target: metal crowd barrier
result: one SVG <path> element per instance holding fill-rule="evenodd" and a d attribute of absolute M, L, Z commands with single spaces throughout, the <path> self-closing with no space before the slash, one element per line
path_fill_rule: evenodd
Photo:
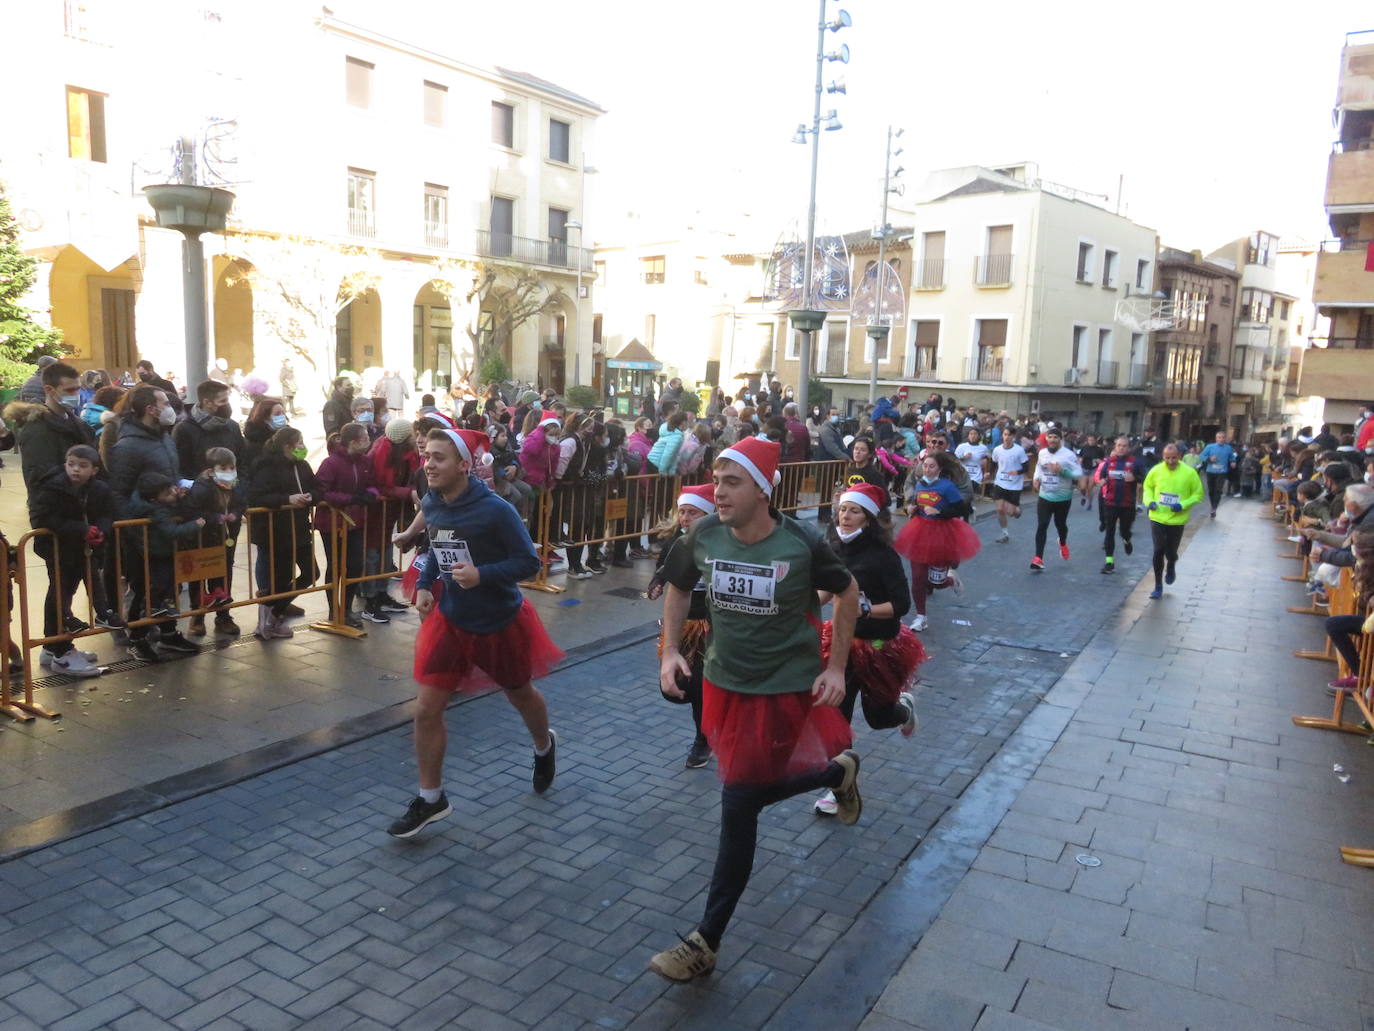
<path fill-rule="evenodd" d="M 542 564 L 534 578 L 521 584 L 524 588 L 561 594 L 566 588 L 549 583 L 549 563 L 556 548 L 598 546 L 619 541 L 632 541 L 653 532 L 673 515 L 683 486 L 706 482 L 708 470 L 698 474 L 673 476 L 646 474 L 610 478 L 601 483 L 558 484 L 553 490 L 540 492 L 530 531 Z M 848 463 L 841 460 L 781 464 L 779 468 L 780 480 L 774 489 L 774 507 L 786 512 L 829 506 L 835 490 L 843 484 Z"/>

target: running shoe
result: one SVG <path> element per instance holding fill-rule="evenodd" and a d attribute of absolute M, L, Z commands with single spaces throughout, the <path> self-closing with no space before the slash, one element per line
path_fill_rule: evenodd
<path fill-rule="evenodd" d="M 843 771 L 843 778 L 840 784 L 834 791 L 837 807 L 836 817 L 843 825 L 853 825 L 857 823 L 862 811 L 862 802 L 857 783 L 860 764 L 860 755 L 852 749 L 846 749 L 833 760 Z"/>
<path fill-rule="evenodd" d="M 555 773 L 556 734 L 551 728 L 548 732 L 550 744 L 549 749 L 544 755 L 535 754 L 532 784 L 535 792 L 541 794 L 546 791 L 553 782 Z"/>
<path fill-rule="evenodd" d="M 716 955 L 699 932 L 695 931 L 677 945 L 652 957 L 648 966 L 652 971 L 673 982 L 685 983 L 710 974 L 716 966 Z"/>
<path fill-rule="evenodd" d="M 834 792 L 830 790 L 826 790 L 816 801 L 813 808 L 815 813 L 822 816 L 833 816 L 837 814 L 838 810 L 838 804 L 836 800 Z"/>
<path fill-rule="evenodd" d="M 1169 563 L 1166 567 L 1164 578 L 1165 585 L 1166 584 L 1172 585 L 1176 579 L 1176 571 L 1173 563 Z"/>
<path fill-rule="evenodd" d="M 179 632 L 163 636 L 158 642 L 159 646 L 168 651 L 179 654 L 198 654 L 201 650 L 200 646 L 189 640 Z"/>
<path fill-rule="evenodd" d="M 113 610 L 108 610 L 96 617 L 96 625 L 106 629 L 116 630 L 125 629 L 126 625 L 124 620 L 120 618 L 117 612 Z"/>
<path fill-rule="evenodd" d="M 403 816 L 388 826 L 387 833 L 391 836 L 404 839 L 412 837 L 430 823 L 448 816 L 453 812 L 445 794 L 441 793 L 438 799 L 432 803 L 426 802 L 423 797 L 417 796 L 412 800 Z"/>
<path fill-rule="evenodd" d="M 640 560 L 653 557 L 650 552 L 637 546 L 629 548 L 628 557 L 632 560 Z"/>
<path fill-rule="evenodd" d="M 1298 535 L 1287 536 L 1287 541 L 1294 543 L 1298 543 L 1303 540 L 1302 536 Z"/>
<path fill-rule="evenodd" d="M 1353 675 L 1330 681 L 1327 686 L 1329 694 L 1334 694 L 1338 690 L 1352 690 L 1358 686 L 1358 677 Z"/>
<path fill-rule="evenodd" d="M 46 647 L 43 647 L 40 651 L 40 666 L 47 668 L 52 666 L 57 656 Z M 87 661 L 94 663 L 98 657 L 97 653 L 92 651 L 81 651 L 80 654 L 85 657 Z"/>
<path fill-rule="evenodd" d="M 1123 538 L 1123 547 L 1126 555 L 1130 556 L 1133 552 L 1133 545 L 1130 539 Z"/>
<path fill-rule="evenodd" d="M 72 615 L 68 615 L 65 620 L 64 626 L 67 633 L 74 634 L 80 633 L 89 629 L 91 625 Z"/>
<path fill-rule="evenodd" d="M 361 614 L 362 618 L 368 621 L 379 624 L 390 624 L 391 618 L 374 603 L 366 606 Z"/>
<path fill-rule="evenodd" d="M 903 737 L 910 738 L 919 728 L 919 723 L 914 696 L 911 692 L 902 692 L 899 701 L 907 708 L 909 716 L 907 720 L 900 728 L 900 732 Z"/>
<path fill-rule="evenodd" d="M 575 579 L 582 580 L 592 578 L 593 574 L 590 570 L 584 567 L 574 567 L 569 569 L 566 575 L 570 579 Z"/>
<path fill-rule="evenodd" d="M 918 614 L 911 619 L 910 628 L 914 631 L 918 632 L 925 631 L 928 627 L 928 619 L 926 615 L 922 614 Z"/>
<path fill-rule="evenodd" d="M 103 668 L 95 664 L 86 657 L 87 653 L 74 649 L 61 656 L 54 657 L 51 667 L 53 673 L 85 678 L 98 677 L 104 672 Z"/>
<path fill-rule="evenodd" d="M 150 663 L 158 663 L 161 658 L 156 648 L 146 637 L 130 641 L 128 648 L 129 654 L 134 658 Z"/>
<path fill-rule="evenodd" d="M 599 575 L 607 573 L 607 567 L 598 559 L 589 559 L 586 564 L 585 568 L 594 574 Z"/>
<path fill-rule="evenodd" d="M 1066 561 L 1070 560 L 1070 550 L 1068 544 L 1061 544 L 1059 549 L 1062 559 Z"/>
<path fill-rule="evenodd" d="M 1156 586 L 1149 595 L 1149 599 L 1156 600 L 1162 598 L 1163 592 L 1161 586 Z"/>
<path fill-rule="evenodd" d="M 1215 508 L 1210 511 L 1210 518 L 1215 519 L 1217 515 L 1217 511 Z"/>
<path fill-rule="evenodd" d="M 388 595 L 379 596 L 378 603 L 378 608 L 384 612 L 405 612 L 409 610 L 411 606 L 403 602 L 397 600 Z"/>
<path fill-rule="evenodd" d="M 709 744 L 704 736 L 698 734 L 687 756 L 685 763 L 685 769 L 695 769 L 705 767 L 709 762 L 712 753 Z"/>
<path fill-rule="evenodd" d="M 995 540 L 996 543 L 1008 543 L 1010 539 L 1008 531 L 1004 529 Z"/>
<path fill-rule="evenodd" d="M 950 570 L 948 576 L 949 585 L 951 589 L 956 596 L 962 596 L 964 592 L 964 586 L 956 571 Z"/>
<path fill-rule="evenodd" d="M 1101 574 L 1109 575 L 1114 574 L 1115 570 L 1114 562 L 1106 562 L 1100 571 Z"/>
<path fill-rule="evenodd" d="M 1044 571 L 1044 560 L 1038 556 L 1031 559 L 1030 566 L 1031 571 L 1040 572 Z"/>

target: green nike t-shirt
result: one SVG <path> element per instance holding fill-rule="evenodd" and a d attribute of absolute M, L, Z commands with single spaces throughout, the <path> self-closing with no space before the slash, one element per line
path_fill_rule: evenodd
<path fill-rule="evenodd" d="M 852 582 L 848 570 L 817 530 L 770 509 L 777 524 L 771 534 L 755 544 L 742 544 L 716 515 L 701 517 L 673 550 L 663 568 L 667 583 L 690 592 L 701 579 L 706 585 L 712 629 L 705 660 L 705 678 L 720 688 L 747 694 L 775 694 L 809 690 L 821 669 L 817 589 L 839 594 Z"/>

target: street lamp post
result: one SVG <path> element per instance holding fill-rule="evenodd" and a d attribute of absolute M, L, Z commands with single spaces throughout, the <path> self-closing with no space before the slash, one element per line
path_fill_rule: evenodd
<path fill-rule="evenodd" d="M 847 63 L 849 59 L 848 47 L 844 46 L 828 56 L 824 49 L 826 31 L 836 32 L 853 24 L 849 14 L 841 9 L 834 23 L 826 20 L 826 0 L 819 0 L 819 9 L 813 115 L 810 130 L 804 124 L 799 126 L 793 142 L 806 142 L 807 132 L 811 135 L 812 152 L 811 157 L 806 248 L 804 254 L 802 308 L 788 313 L 793 329 L 802 333 L 799 355 L 800 371 L 796 395 L 800 410 L 804 412 L 809 408 L 809 384 L 811 373 L 814 334 L 824 323 L 824 312 L 814 308 L 813 255 L 815 244 L 816 198 L 820 133 L 822 129 L 821 102 L 826 89 L 823 83 L 824 64 L 827 60 Z M 837 130 L 842 127 L 833 109 L 826 117 L 825 131 Z M 843 84 L 831 84 L 831 93 L 845 93 Z"/>

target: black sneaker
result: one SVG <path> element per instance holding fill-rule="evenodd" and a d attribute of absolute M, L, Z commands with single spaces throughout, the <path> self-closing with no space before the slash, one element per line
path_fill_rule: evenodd
<path fill-rule="evenodd" d="M 1114 563 L 1110 562 L 1105 563 L 1100 572 L 1107 575 L 1114 574 L 1115 570 Z"/>
<path fill-rule="evenodd" d="M 391 621 L 390 617 L 383 612 L 379 606 L 373 605 L 369 605 L 361 613 L 362 618 L 371 622 L 381 624 L 387 624 Z"/>
<path fill-rule="evenodd" d="M 1133 545 L 1131 540 L 1123 538 L 1123 547 L 1126 555 L 1130 556 L 1133 552 Z"/>
<path fill-rule="evenodd" d="M 159 640 L 158 645 L 165 650 L 179 654 L 198 654 L 201 650 L 200 646 L 185 638 L 180 632 L 164 636 Z"/>
<path fill-rule="evenodd" d="M 1176 575 L 1175 566 L 1171 563 L 1166 566 L 1164 581 L 1165 583 L 1170 585 L 1174 583 L 1176 579 Z"/>
<path fill-rule="evenodd" d="M 398 601 L 389 596 L 383 596 L 378 603 L 378 608 L 383 611 L 400 612 L 405 612 L 409 610 L 410 606 L 403 602 Z"/>
<path fill-rule="evenodd" d="M 106 629 L 117 630 L 126 628 L 126 622 L 113 610 L 109 610 L 96 617 L 96 625 Z"/>
<path fill-rule="evenodd" d="M 89 624 L 72 615 L 68 615 L 65 620 L 65 631 L 70 634 L 75 634 L 83 632 L 91 628 Z"/>
<path fill-rule="evenodd" d="M 685 763 L 685 769 L 695 769 L 705 767 L 709 762 L 712 753 L 709 745 L 704 736 L 698 735 L 688 753 Z"/>
<path fill-rule="evenodd" d="M 430 823 L 448 816 L 453 812 L 445 794 L 441 793 L 439 798 L 433 803 L 429 803 L 419 796 L 415 797 L 410 804 L 404 816 L 393 822 L 387 829 L 387 833 L 393 837 L 405 839 L 413 836 Z"/>
<path fill-rule="evenodd" d="M 128 651 L 132 657 L 150 663 L 160 662 L 160 655 L 152 643 L 146 638 L 130 641 Z"/>
<path fill-rule="evenodd" d="M 532 782 L 534 791 L 540 794 L 546 791 L 553 782 L 555 775 L 556 736 L 554 730 L 549 730 L 550 747 L 547 753 L 541 756 L 535 753 Z"/>
<path fill-rule="evenodd" d="M 595 574 L 606 574 L 607 568 L 599 558 L 595 558 L 587 560 L 586 568 Z"/>

